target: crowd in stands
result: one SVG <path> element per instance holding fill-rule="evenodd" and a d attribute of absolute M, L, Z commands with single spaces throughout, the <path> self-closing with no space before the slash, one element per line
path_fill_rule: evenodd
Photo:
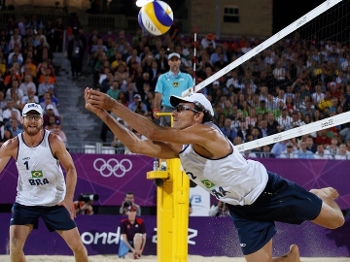
<path fill-rule="evenodd" d="M 43 109 L 44 128 L 58 134 L 66 144 L 67 139 L 61 128 L 61 119 L 59 111 L 59 104 L 56 95 L 56 77 L 54 68 L 52 64 L 53 57 L 53 53 L 57 51 L 62 51 L 63 35 L 64 30 L 61 18 L 57 18 L 56 22 L 49 21 L 45 24 L 34 15 L 28 19 L 23 16 L 18 20 L 10 18 L 6 29 L 1 29 L 0 34 L 1 47 L 0 54 L 0 142 L 1 146 L 6 141 L 22 132 L 23 126 L 20 120 L 23 108 L 26 103 L 37 103 L 41 105 Z"/>
<path fill-rule="evenodd" d="M 214 121 L 232 142 L 236 145 L 271 135 L 348 111 L 350 103 L 350 55 L 349 44 L 337 42 L 318 40 L 315 36 L 309 40 L 303 39 L 299 32 L 294 32 L 291 37 L 280 41 L 257 54 L 253 58 L 227 73 L 201 90 L 212 103 L 215 114 Z M 103 34 L 97 29 L 85 33 L 77 18 L 71 27 L 71 34 L 81 39 L 72 44 L 71 52 L 76 52 L 75 43 L 83 50 L 93 77 L 93 87 L 111 96 L 136 112 L 153 119 L 154 91 L 159 75 L 169 70 L 167 55 L 175 51 L 181 55 L 181 70 L 190 74 L 198 83 L 209 77 L 259 44 L 261 40 L 245 37 L 216 40 L 214 35 L 209 33 L 198 41 L 195 60 L 193 37 L 183 37 L 175 24 L 165 36 L 157 37 L 144 34 L 140 29 L 130 35 L 123 30 L 113 34 Z M 58 109 L 59 105 L 55 93 L 55 73 L 52 67 L 53 53 L 63 47 L 57 42 L 64 27 L 61 20 L 43 25 L 33 16 L 28 22 L 24 17 L 18 22 L 9 23 L 7 30 L 1 30 L 0 72 L 2 81 L 0 88 L 0 103 L 3 118 L 1 138 L 6 140 L 4 130 L 10 130 L 12 135 L 16 135 L 21 127 L 18 121 L 21 109 L 26 102 L 31 101 L 39 102 L 46 111 L 53 110 L 45 118 L 45 128 L 53 128 L 61 121 Z M 279 157 L 350 159 L 350 128 L 345 124 L 315 132 L 305 136 L 248 151 L 243 153 L 246 157 Z M 101 141 L 106 142 L 107 129 L 105 125 L 101 129 Z M 120 146 L 116 137 L 112 144 Z M 193 71 L 193 61 L 196 61 L 196 72 Z"/>
<path fill-rule="evenodd" d="M 215 122 L 232 142 L 236 145 L 271 135 L 348 111 L 350 103 L 350 61 L 349 46 L 338 42 L 318 41 L 314 38 L 310 41 L 304 40 L 297 31 L 291 39 L 281 41 L 258 54 L 253 58 L 223 76 L 202 90 L 212 103 L 215 113 Z M 193 73 L 193 42 L 191 38 L 183 39 L 175 29 L 162 38 L 143 35 L 140 29 L 128 40 L 123 30 L 116 38 L 109 36 L 104 40 L 95 29 L 89 41 L 90 45 L 89 55 L 94 76 L 94 86 L 105 92 L 139 113 L 151 118 L 154 102 L 154 89 L 159 75 L 169 70 L 166 55 L 174 51 L 181 55 L 181 70 L 197 78 L 197 83 L 206 79 L 259 44 L 259 40 L 242 37 L 238 40 L 228 39 L 216 42 L 214 34 L 208 34 L 201 40 L 196 52 L 197 70 Z M 290 140 L 242 153 L 247 157 L 291 157 L 285 153 L 288 143 L 293 145 L 291 158 L 300 158 L 350 159 L 350 130 L 346 124 L 323 130 Z M 314 145 L 311 149 L 303 145 L 310 139 Z M 337 139 L 333 148 L 331 141 Z"/>

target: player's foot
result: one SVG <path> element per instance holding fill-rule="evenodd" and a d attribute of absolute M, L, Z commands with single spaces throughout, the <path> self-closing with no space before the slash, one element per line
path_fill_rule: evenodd
<path fill-rule="evenodd" d="M 286 254 L 282 256 L 277 258 L 273 258 L 272 262 L 300 262 L 300 260 L 299 249 L 297 245 L 293 244 L 290 247 L 290 251 L 286 253 Z"/>
<path fill-rule="evenodd" d="M 287 261 L 294 262 L 300 262 L 300 258 L 299 249 L 297 245 L 293 244 L 290 246 L 290 250 L 288 254 L 287 252 L 289 260 Z"/>
<path fill-rule="evenodd" d="M 323 197 L 332 199 L 333 200 L 334 200 L 339 197 L 339 194 L 337 190 L 332 187 L 325 187 L 327 188 L 316 189 L 312 189 L 309 191 L 322 198 L 324 198 Z"/>

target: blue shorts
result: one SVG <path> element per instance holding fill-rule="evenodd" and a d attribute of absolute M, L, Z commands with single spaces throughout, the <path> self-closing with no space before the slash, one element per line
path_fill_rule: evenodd
<path fill-rule="evenodd" d="M 314 220 L 320 213 L 322 206 L 322 200 L 314 194 L 306 190 L 293 182 L 283 178 L 274 173 L 268 172 L 269 179 L 265 189 L 255 202 L 251 205 L 241 206 L 228 205 L 229 209 L 239 236 L 240 244 L 243 254 L 246 255 L 256 252 L 269 242 L 276 232 L 274 221 L 283 222 L 293 224 L 300 224 L 306 220 Z"/>
<path fill-rule="evenodd" d="M 122 239 L 120 239 L 118 253 L 118 257 L 120 258 L 124 258 L 125 255 L 129 252 L 130 252 L 130 249 L 129 248 Z M 133 241 L 129 241 L 129 243 L 133 248 Z"/>
<path fill-rule="evenodd" d="M 68 230 L 72 229 L 76 227 L 75 221 L 70 218 L 70 214 L 64 206 L 54 206 L 50 207 L 38 206 L 26 206 L 16 203 L 12 206 L 12 216 L 11 220 L 10 225 L 23 225 L 32 224 L 34 229 L 38 229 L 38 222 L 40 217 L 42 218 L 47 228 L 51 232 L 58 230 Z"/>

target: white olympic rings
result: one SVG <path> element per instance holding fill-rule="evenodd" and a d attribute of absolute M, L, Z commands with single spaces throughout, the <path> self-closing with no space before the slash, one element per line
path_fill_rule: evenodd
<path fill-rule="evenodd" d="M 132 169 L 132 162 L 128 159 L 122 159 L 120 162 L 116 159 L 113 158 L 109 159 L 106 163 L 106 160 L 102 158 L 96 158 L 93 164 L 94 169 L 100 173 L 102 177 L 109 177 L 113 174 L 116 177 L 120 178 L 122 177 L 128 172 Z M 127 163 L 126 164 L 126 165 L 123 164 Z M 120 172 L 117 171 L 120 170 Z"/>

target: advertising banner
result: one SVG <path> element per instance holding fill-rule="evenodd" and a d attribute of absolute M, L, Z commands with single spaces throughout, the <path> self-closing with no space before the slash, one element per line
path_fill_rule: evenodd
<path fill-rule="evenodd" d="M 135 202 L 141 206 L 145 206 L 152 207 L 156 206 L 156 187 L 153 180 L 146 180 L 146 173 L 152 169 L 153 158 L 137 155 L 117 155 L 95 154 L 72 154 L 73 159 L 77 170 L 78 180 L 75 192 L 75 200 L 80 193 L 91 192 L 99 195 L 100 199 L 93 204 L 95 205 L 108 206 L 120 206 L 124 199 L 125 193 L 130 191 L 135 194 Z M 262 158 L 257 160 L 262 162 L 268 170 L 276 173 L 308 189 L 332 186 L 339 191 L 340 196 L 337 202 L 343 210 L 350 208 L 350 181 L 349 177 L 350 161 L 342 160 L 289 159 Z M 17 173 L 15 163 L 12 159 L 11 161 L 0 175 L 0 204 L 13 204 L 16 195 Z M 196 213 L 200 205 L 207 205 L 206 198 L 206 193 L 193 193 L 190 199 Z M 211 195 L 211 204 L 216 203 L 216 199 Z M 190 191 L 198 192 L 196 187 Z"/>
<path fill-rule="evenodd" d="M 301 256 L 310 257 L 350 257 L 350 220 L 347 220 L 345 224 L 341 228 L 334 230 L 326 229 L 316 225 L 311 222 L 305 222 L 300 225 L 292 225 L 276 223 L 277 234 L 275 235 L 273 243 L 274 256 L 281 255 L 287 251 L 292 243 L 298 244 L 300 250 Z M 239 257 L 243 256 L 241 251 L 239 242 L 237 238 L 237 234 L 232 221 L 230 217 L 189 217 L 188 240 L 188 250 L 189 254 L 206 256 L 220 256 Z M 83 242 L 87 248 L 89 255 L 106 254 L 117 254 L 120 238 L 120 230 L 119 225 L 124 216 L 100 215 L 91 215 L 93 216 L 78 215 L 76 220 Z M 39 229 L 33 230 L 29 236 L 24 249 L 25 254 L 30 255 L 37 255 L 41 254 L 54 255 L 72 255 L 72 251 L 68 247 L 59 235 L 55 232 L 50 233 L 40 219 Z M 147 240 L 144 255 L 156 255 L 156 216 L 143 216 L 147 231 Z M 6 254 L 6 246 L 8 242 L 9 223 L 11 214 L 0 214 L 0 254 Z"/>

